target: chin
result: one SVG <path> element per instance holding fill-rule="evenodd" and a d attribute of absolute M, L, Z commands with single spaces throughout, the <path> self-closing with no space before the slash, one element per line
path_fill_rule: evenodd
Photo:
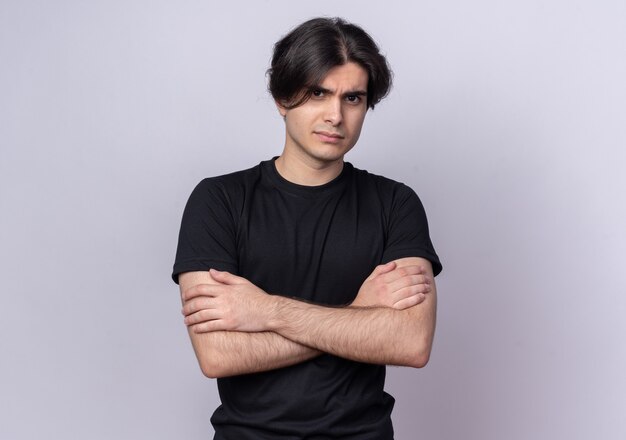
<path fill-rule="evenodd" d="M 330 154 L 326 155 L 320 155 L 312 156 L 316 159 L 321 162 L 331 163 L 343 160 L 344 154 L 338 154 L 340 155 L 335 154 L 333 155 Z"/>
<path fill-rule="evenodd" d="M 312 156 L 319 160 L 329 162 L 334 162 L 340 160 L 342 160 L 346 153 L 347 153 L 351 150 L 349 149 L 333 147 L 325 149 L 321 151 L 314 152 Z"/>

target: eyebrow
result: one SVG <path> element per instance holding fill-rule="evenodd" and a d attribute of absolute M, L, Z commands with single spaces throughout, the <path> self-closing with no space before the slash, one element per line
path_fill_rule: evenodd
<path fill-rule="evenodd" d="M 363 90 L 353 90 L 351 91 L 343 92 L 342 97 L 351 96 L 367 96 L 367 92 Z M 316 91 L 320 91 L 323 93 L 328 94 L 332 94 L 336 93 L 332 90 L 325 88 L 321 86 L 314 86 L 310 88 L 310 92 Z"/>

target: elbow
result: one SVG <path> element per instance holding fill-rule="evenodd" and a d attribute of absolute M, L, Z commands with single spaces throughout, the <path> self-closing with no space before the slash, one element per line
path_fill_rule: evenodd
<path fill-rule="evenodd" d="M 407 351 L 409 358 L 406 365 L 415 368 L 424 368 L 428 363 L 430 359 L 434 338 L 435 329 L 434 324 L 434 318 L 433 320 L 433 325 L 425 328 L 424 326 L 418 326 L 413 333 L 413 337 L 410 338 L 410 345 Z"/>
<path fill-rule="evenodd" d="M 201 367 L 202 372 L 204 376 L 210 379 L 217 379 L 221 377 L 223 377 L 220 373 L 215 370 L 209 369 L 205 367 Z"/>
<path fill-rule="evenodd" d="M 421 368 L 425 367 L 428 363 L 430 358 L 430 350 L 426 350 L 419 353 L 413 357 L 412 362 L 410 366 L 414 368 Z"/>
<path fill-rule="evenodd" d="M 201 339 L 192 337 L 192 344 L 201 373 L 208 378 L 215 379 L 233 375 L 234 371 L 229 371 L 229 367 L 224 356 L 222 351 L 218 348 L 210 336 L 212 334 L 207 334 Z"/>
<path fill-rule="evenodd" d="M 411 354 L 407 362 L 407 366 L 415 368 L 421 368 L 425 367 L 428 363 L 430 358 L 432 346 L 432 341 L 422 341 L 422 343 L 418 344 L 411 350 Z"/>
<path fill-rule="evenodd" d="M 204 376 L 211 379 L 215 379 L 227 376 L 226 372 L 222 369 L 218 363 L 204 357 L 198 359 L 199 365 L 202 372 Z"/>

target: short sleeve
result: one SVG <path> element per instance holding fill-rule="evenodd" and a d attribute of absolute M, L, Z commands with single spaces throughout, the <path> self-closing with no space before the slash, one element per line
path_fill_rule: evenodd
<path fill-rule="evenodd" d="M 383 263 L 406 257 L 423 257 L 432 263 L 434 276 L 442 271 L 442 265 L 431 241 L 426 214 L 423 206 L 417 194 L 410 188 L 400 183 L 393 193 L 393 195 L 388 222 L 388 230 L 385 248 L 383 255 Z"/>
<path fill-rule="evenodd" d="M 175 261 L 172 276 L 173 280 L 178 284 L 178 275 L 184 272 L 195 271 L 205 271 L 211 268 L 237 273 L 238 265 L 236 247 L 236 226 L 230 199 L 223 185 L 217 179 L 204 179 L 195 187 L 188 200 L 182 218 Z"/>

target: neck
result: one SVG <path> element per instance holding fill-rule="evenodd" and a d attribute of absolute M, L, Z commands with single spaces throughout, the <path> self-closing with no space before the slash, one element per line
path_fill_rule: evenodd
<path fill-rule="evenodd" d="M 343 167 L 343 159 L 326 162 L 321 162 L 313 160 L 299 160 L 284 153 L 275 161 L 275 165 L 278 172 L 284 179 L 293 183 L 306 186 L 318 186 L 323 185 L 331 181 L 341 174 Z"/>

